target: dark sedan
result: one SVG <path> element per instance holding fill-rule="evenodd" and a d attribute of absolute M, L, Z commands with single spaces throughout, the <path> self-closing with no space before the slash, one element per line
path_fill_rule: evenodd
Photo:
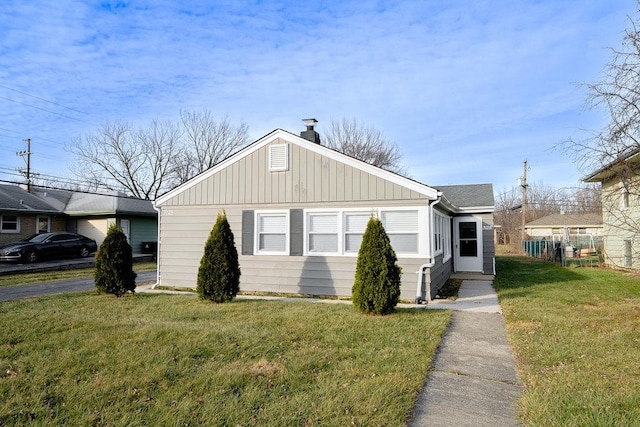
<path fill-rule="evenodd" d="M 45 258 L 82 257 L 86 257 L 97 251 L 97 245 L 95 241 L 84 236 L 73 233 L 65 232 L 51 232 L 45 233 L 37 234 L 14 243 L 6 244 L 0 247 L 0 261 L 15 261 L 32 263 Z"/>

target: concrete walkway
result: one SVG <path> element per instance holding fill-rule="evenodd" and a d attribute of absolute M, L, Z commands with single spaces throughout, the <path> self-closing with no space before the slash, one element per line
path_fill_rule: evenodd
<path fill-rule="evenodd" d="M 454 304 L 439 300 L 429 303 L 434 308 L 450 308 L 455 310 L 448 328 L 437 352 L 433 367 L 418 398 L 412 419 L 409 423 L 409 427 L 436 426 L 519 426 L 516 402 L 522 391 L 522 386 L 518 376 L 511 348 L 507 340 L 504 320 L 491 282 L 464 280 L 461 286 L 458 299 Z"/>

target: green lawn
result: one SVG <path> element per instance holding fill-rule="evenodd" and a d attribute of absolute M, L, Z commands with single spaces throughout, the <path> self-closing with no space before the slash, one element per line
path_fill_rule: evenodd
<path fill-rule="evenodd" d="M 519 403 L 522 420 L 527 426 L 623 426 L 640 425 L 640 275 L 604 269 L 586 268 L 564 268 L 523 257 L 503 256 L 497 258 L 497 275 L 495 283 L 505 316 L 509 337 L 514 348 L 520 374 L 526 388 Z"/>
<path fill-rule="evenodd" d="M 15 286 L 38 283 L 60 280 L 73 279 L 77 278 L 90 277 L 94 276 L 95 268 L 83 268 L 79 269 L 60 270 L 32 273 L 23 273 L 7 275 L 0 275 L 0 287 Z M 144 262 L 133 264 L 134 271 L 138 272 L 155 270 L 158 265 L 154 262 Z"/>
<path fill-rule="evenodd" d="M 360 315 L 351 305 L 239 300 L 217 306 L 190 296 L 138 295 L 116 298 L 91 292 L 0 303 L 0 425 L 69 425 L 152 426 L 221 425 L 236 426 L 371 425 L 402 426 L 411 412 L 418 392 L 426 377 L 434 353 L 450 317 L 448 311 L 401 309 L 391 316 L 379 317 Z"/>

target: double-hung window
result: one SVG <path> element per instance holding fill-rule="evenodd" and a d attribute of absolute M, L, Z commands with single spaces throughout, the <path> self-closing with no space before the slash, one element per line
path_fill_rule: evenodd
<path fill-rule="evenodd" d="M 0 217 L 0 230 L 4 233 L 20 233 L 20 220 L 19 222 L 20 217 L 17 215 L 6 214 L 2 214 Z"/>
<path fill-rule="evenodd" d="M 308 213 L 308 253 L 338 253 L 339 249 L 339 234 L 338 213 Z"/>
<path fill-rule="evenodd" d="M 381 212 L 381 219 L 384 227 L 390 239 L 392 247 L 396 253 L 405 254 L 413 254 L 418 253 L 418 210 L 390 210 Z"/>
<path fill-rule="evenodd" d="M 368 221 L 371 217 L 371 213 L 345 213 L 344 218 L 344 253 L 358 253 L 361 245 L 363 235 L 366 229 Z"/>
<path fill-rule="evenodd" d="M 257 234 L 257 240 L 256 244 L 257 253 L 268 254 L 288 254 L 289 227 L 288 212 L 274 212 L 264 213 L 256 212 Z"/>

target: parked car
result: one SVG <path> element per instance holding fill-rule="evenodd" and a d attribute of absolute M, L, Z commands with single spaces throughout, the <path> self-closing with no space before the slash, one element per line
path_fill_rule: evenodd
<path fill-rule="evenodd" d="M 0 246 L 0 261 L 16 261 L 32 263 L 44 258 L 86 257 L 97 251 L 97 245 L 95 241 L 84 236 L 73 233 L 65 232 L 48 232 L 34 235 L 16 242 Z"/>

